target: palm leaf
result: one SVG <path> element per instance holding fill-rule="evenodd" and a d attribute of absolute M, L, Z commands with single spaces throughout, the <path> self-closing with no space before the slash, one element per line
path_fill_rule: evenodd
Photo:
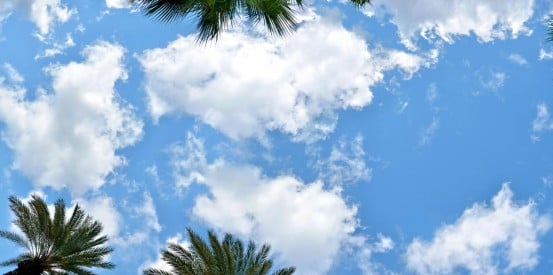
<path fill-rule="evenodd" d="M 163 270 L 153 269 L 150 268 L 143 271 L 143 274 L 146 275 L 174 275 L 174 274 Z"/>
<path fill-rule="evenodd" d="M 29 248 L 28 242 L 25 239 L 25 238 L 17 233 L 13 232 L 5 231 L 0 230 L 0 237 L 7 239 L 24 248 Z"/>
<path fill-rule="evenodd" d="M 28 253 L 24 253 L 14 258 L 4 261 L 0 263 L 0 266 L 6 266 L 15 265 L 19 263 L 20 262 L 31 259 L 33 257 Z"/>
<path fill-rule="evenodd" d="M 143 275 L 166 275 L 170 274 L 181 275 L 234 275 L 263 275 L 268 274 L 273 265 L 273 261 L 269 258 L 270 246 L 265 243 L 258 252 L 254 242 L 250 241 L 245 252 L 243 243 L 229 234 L 225 235 L 221 242 L 213 231 L 208 231 L 208 239 L 209 243 L 207 243 L 197 234 L 192 229 L 187 228 L 191 246 L 186 248 L 178 244 L 172 243 L 168 243 L 168 249 L 162 251 L 162 259 L 174 269 L 170 272 L 153 268 L 147 269 L 143 271 Z M 271 273 L 277 275 L 290 275 L 294 273 L 295 267 L 287 267 Z"/>
<path fill-rule="evenodd" d="M 104 268 L 109 269 L 114 268 L 114 264 L 104 260 L 107 255 L 112 252 L 112 248 L 104 246 L 109 239 L 105 236 L 101 236 L 102 225 L 84 213 L 80 207 L 76 205 L 71 216 L 66 223 L 65 214 L 65 203 L 59 199 L 55 204 L 53 218 L 45 201 L 37 195 L 32 195 L 31 199 L 26 205 L 13 196 L 9 198 L 11 209 L 16 217 L 13 223 L 22 231 L 22 235 L 6 231 L 0 231 L 0 236 L 13 242 L 29 250 L 13 259 L 4 262 L 5 265 L 13 265 L 27 261 L 26 266 L 30 266 L 34 269 L 38 268 L 45 274 L 80 274 L 84 275 L 93 274 L 88 268 Z"/>
<path fill-rule="evenodd" d="M 243 15 L 254 24 L 263 23 L 271 35 L 284 36 L 291 32 L 296 28 L 297 22 L 295 15 L 294 6 L 303 8 L 303 0 L 136 0 L 135 2 L 144 11 L 146 15 L 151 17 L 158 21 L 169 22 L 181 21 L 190 17 L 195 17 L 198 34 L 197 39 L 200 42 L 206 42 L 212 40 L 217 40 L 222 31 L 235 23 L 238 18 Z M 353 5 L 357 7 L 361 7 L 368 4 L 371 4 L 371 0 L 350 0 Z"/>
<path fill-rule="evenodd" d="M 553 41 L 553 15 L 551 15 L 549 19 L 548 26 L 549 29 L 547 33 L 548 37 L 547 40 L 551 41 L 552 43 Z"/>

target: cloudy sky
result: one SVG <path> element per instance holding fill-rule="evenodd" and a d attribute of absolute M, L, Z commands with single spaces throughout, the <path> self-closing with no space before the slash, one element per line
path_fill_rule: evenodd
<path fill-rule="evenodd" d="M 553 43 L 546 42 L 546 20 L 553 11 L 553 4 L 546 0 L 461 0 L 441 1 L 375 0 L 372 6 L 359 10 L 341 1 L 312 1 L 297 15 L 301 22 L 295 33 L 282 40 L 267 35 L 261 27 L 241 22 L 222 35 L 217 43 L 196 44 L 193 19 L 176 24 L 164 24 L 152 21 L 122 0 L 88 1 L 48 0 L 1 0 L 0 11 L 0 229 L 12 228 L 7 198 L 12 195 L 27 199 L 32 192 L 44 195 L 49 203 L 63 197 L 69 206 L 77 203 L 104 225 L 114 251 L 110 258 L 118 267 L 112 271 L 97 270 L 99 274 L 139 274 L 142 268 L 161 265 L 158 254 L 168 241 L 186 243 L 185 227 L 190 227 L 204 234 L 206 229 L 232 233 L 241 238 L 270 243 L 278 266 L 295 265 L 299 274 L 437 274 L 460 273 L 485 274 L 510 273 L 547 274 L 553 271 Z M 14 257 L 19 251 L 5 240 L 0 240 L 0 260 Z"/>

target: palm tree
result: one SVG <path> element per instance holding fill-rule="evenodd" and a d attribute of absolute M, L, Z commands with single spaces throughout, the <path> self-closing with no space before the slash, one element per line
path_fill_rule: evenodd
<path fill-rule="evenodd" d="M 549 19 L 549 23 L 548 24 L 549 28 L 549 32 L 547 34 L 550 36 L 546 39 L 548 40 L 552 42 L 553 42 L 553 15 L 551 15 Z"/>
<path fill-rule="evenodd" d="M 255 243 L 250 241 L 246 249 L 241 241 L 227 233 L 221 243 L 212 231 L 208 231 L 209 245 L 202 238 L 189 228 L 187 229 L 191 245 L 189 248 L 174 243 L 170 243 L 167 250 L 162 250 L 162 259 L 172 268 L 172 272 L 151 268 L 144 271 L 144 275 L 255 275 L 264 275 L 269 273 L 273 265 L 272 261 L 269 257 L 270 245 L 264 244 L 258 252 Z M 287 267 L 273 272 L 272 274 L 279 275 L 290 275 L 294 273 L 295 267 Z"/>
<path fill-rule="evenodd" d="M 279 36 L 283 36 L 293 31 L 297 23 L 295 17 L 293 6 L 303 7 L 303 0 L 131 0 L 136 3 L 140 8 L 144 9 L 146 14 L 153 17 L 158 20 L 168 22 L 179 20 L 191 15 L 195 16 L 197 20 L 198 40 L 202 42 L 218 38 L 223 29 L 235 23 L 236 19 L 242 15 L 249 21 L 255 23 L 262 22 L 271 34 L 275 34 Z M 349 0 L 353 5 L 360 7 L 371 3 L 371 0 Z"/>
<path fill-rule="evenodd" d="M 4 275 L 37 275 L 46 274 L 50 275 L 65 274 L 94 274 L 85 268 L 95 267 L 109 269 L 114 268 L 113 264 L 104 260 L 105 256 L 112 252 L 111 248 L 103 246 L 109 239 L 105 236 L 99 236 L 102 231 L 102 225 L 84 213 L 84 211 L 76 204 L 70 217 L 66 220 L 65 205 L 62 199 L 58 200 L 54 206 L 54 214 L 53 219 L 50 215 L 48 207 L 44 200 L 37 195 L 33 195 L 27 206 L 18 199 L 13 196 L 9 198 L 11 210 L 15 215 L 14 225 L 18 227 L 22 233 L 6 231 L 0 231 L 0 236 L 27 250 L 15 258 L 0 263 L 3 267 L 18 264 L 16 269 Z"/>

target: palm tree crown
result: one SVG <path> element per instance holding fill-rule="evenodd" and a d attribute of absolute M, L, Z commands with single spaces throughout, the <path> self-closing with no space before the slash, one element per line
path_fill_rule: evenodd
<path fill-rule="evenodd" d="M 274 263 L 269 257 L 270 246 L 265 243 L 258 252 L 254 242 L 250 241 L 246 249 L 241 241 L 228 234 L 226 234 L 221 243 L 212 231 L 208 231 L 209 244 L 205 242 L 202 238 L 189 228 L 187 229 L 191 244 L 188 249 L 178 244 L 170 243 L 167 250 L 162 250 L 162 259 L 172 268 L 172 272 L 156 269 L 148 269 L 144 271 L 144 275 L 255 275 L 264 275 L 269 273 Z M 295 267 L 287 267 L 273 272 L 272 274 L 279 275 L 290 275 L 294 273 Z"/>
<path fill-rule="evenodd" d="M 198 41 L 205 42 L 213 39 L 217 39 L 222 30 L 231 25 L 242 15 L 249 21 L 255 23 L 263 22 L 269 33 L 283 36 L 292 31 L 297 24 L 293 7 L 296 6 L 301 8 L 303 5 L 303 0 L 132 0 L 140 7 L 144 9 L 146 14 L 152 16 L 161 21 L 170 22 L 185 18 L 190 15 L 194 15 L 197 19 Z M 371 0 L 349 0 L 352 4 L 359 7 L 371 3 Z"/>
<path fill-rule="evenodd" d="M 34 194 L 27 206 L 14 196 L 9 198 L 11 211 L 17 216 L 13 223 L 21 230 L 22 234 L 8 231 L 0 231 L 0 237 L 8 239 L 27 251 L 14 258 L 0 264 L 6 266 L 17 264 L 18 268 L 6 274 L 13 275 L 17 274 L 34 275 L 47 274 L 51 275 L 58 274 L 94 274 L 85 268 L 95 267 L 111 269 L 115 266 L 111 262 L 104 261 L 104 257 L 110 253 L 113 249 L 103 246 L 109 239 L 105 236 L 99 236 L 102 230 L 102 225 L 84 213 L 84 211 L 76 204 L 70 217 L 66 220 L 65 205 L 62 199 L 58 200 L 54 206 L 54 217 L 50 216 L 48 207 L 44 200 Z"/>

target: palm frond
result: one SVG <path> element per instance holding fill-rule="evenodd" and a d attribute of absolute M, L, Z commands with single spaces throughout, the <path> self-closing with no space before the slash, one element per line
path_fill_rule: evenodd
<path fill-rule="evenodd" d="M 251 240 L 245 250 L 242 241 L 235 238 L 230 234 L 226 234 L 221 241 L 213 231 L 208 231 L 208 244 L 197 234 L 192 229 L 187 228 L 191 246 L 186 248 L 174 243 L 169 243 L 167 250 L 162 251 L 162 259 L 174 269 L 170 272 L 153 268 L 147 269 L 143 271 L 143 275 L 166 275 L 170 274 L 181 275 L 203 275 L 207 274 L 244 275 L 263 275 L 268 274 L 273 266 L 273 262 L 270 258 L 270 245 L 264 244 L 258 252 L 255 243 Z M 271 273 L 277 275 L 292 275 L 295 271 L 295 267 L 286 267 Z"/>
<path fill-rule="evenodd" d="M 548 27 L 549 29 L 547 33 L 548 37 L 547 40 L 551 41 L 552 43 L 553 41 L 553 16 L 552 14 L 549 18 Z"/>
<path fill-rule="evenodd" d="M 371 0 L 350 0 L 350 1 L 354 6 L 358 7 L 362 7 L 368 4 L 368 5 L 372 4 Z"/>
<path fill-rule="evenodd" d="M 187 228 L 188 233 L 191 243 L 192 247 L 193 247 L 195 252 L 199 257 L 201 259 L 202 263 L 205 263 L 205 268 L 209 270 L 216 266 L 216 261 L 209 247 L 200 236 L 193 231 L 189 228 Z"/>
<path fill-rule="evenodd" d="M 14 258 L 4 261 L 0 263 L 0 266 L 6 266 L 15 265 L 19 263 L 20 262 L 31 259 L 33 257 L 28 253 L 24 253 Z"/>
<path fill-rule="evenodd" d="M 162 252 L 162 259 L 166 262 L 179 274 L 196 274 L 196 271 L 200 269 L 201 271 L 201 267 L 197 266 L 197 262 L 195 259 L 196 256 L 191 253 L 181 246 L 177 244 L 170 243 L 168 249 Z"/>
<path fill-rule="evenodd" d="M 104 246 L 108 240 L 107 236 L 102 236 L 102 225 L 89 216 L 76 204 L 70 217 L 66 222 L 65 205 L 62 199 L 55 202 L 53 218 L 45 201 L 37 195 L 32 195 L 31 199 L 26 205 L 13 196 L 9 198 L 10 206 L 16 217 L 13 223 L 22 230 L 22 235 L 6 231 L 0 231 L 0 237 L 6 238 L 27 249 L 28 251 L 11 260 L 4 262 L 6 264 L 17 264 L 29 261 L 25 264 L 41 270 L 46 274 L 79 274 L 86 275 L 94 273 L 85 268 L 102 268 L 109 269 L 114 268 L 114 264 L 105 260 L 106 256 L 114 250 L 112 248 Z"/>
<path fill-rule="evenodd" d="M 286 267 L 288 268 L 284 268 L 279 270 L 274 273 L 276 275 L 292 275 L 295 271 L 295 267 Z"/>
<path fill-rule="evenodd" d="M 271 35 L 281 36 L 285 36 L 295 30 L 297 24 L 294 7 L 303 8 L 303 0 L 135 0 L 135 4 L 144 11 L 146 15 L 152 17 L 155 21 L 170 22 L 180 21 L 192 17 L 196 19 L 197 41 L 203 43 L 212 40 L 217 40 L 224 29 L 234 24 L 237 19 L 242 15 L 251 22 L 255 24 L 262 23 Z M 371 4 L 371 0 L 349 0 L 355 7 L 361 7 L 368 4 Z"/>
<path fill-rule="evenodd" d="M 13 222 L 23 233 L 27 237 L 30 249 L 31 254 L 37 250 L 36 244 L 39 237 L 40 232 L 33 223 L 34 219 L 30 209 L 25 205 L 21 201 L 15 197 L 11 196 L 9 199 L 10 203 L 10 207 L 16 218 Z"/>
<path fill-rule="evenodd" d="M 0 230 L 0 237 L 7 239 L 13 242 L 19 246 L 28 249 L 29 247 L 28 243 L 23 236 L 19 235 L 18 233 Z"/>
<path fill-rule="evenodd" d="M 143 271 L 143 274 L 146 275 L 174 275 L 173 273 L 169 272 L 163 270 L 155 269 L 150 268 Z"/>

